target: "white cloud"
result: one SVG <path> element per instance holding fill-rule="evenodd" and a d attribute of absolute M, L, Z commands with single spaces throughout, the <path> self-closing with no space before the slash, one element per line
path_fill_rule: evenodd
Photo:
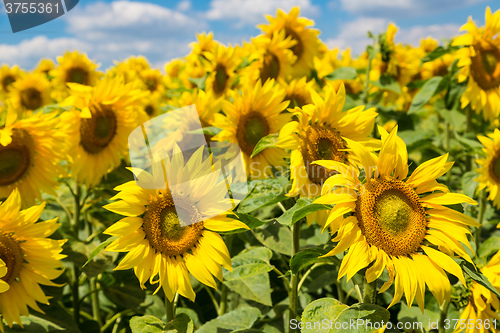
<path fill-rule="evenodd" d="M 337 36 L 326 40 L 326 44 L 331 48 L 335 47 L 342 49 L 351 48 L 353 55 L 358 55 L 364 51 L 367 45 L 371 44 L 372 40 L 367 37 L 368 30 L 375 34 L 386 31 L 389 20 L 382 18 L 372 18 L 362 17 L 350 22 L 342 24 L 340 32 Z M 420 44 L 421 39 L 431 36 L 439 41 L 443 39 L 448 39 L 459 34 L 460 25 L 452 24 L 436 24 L 427 26 L 415 26 L 407 28 L 402 28 L 398 30 L 395 37 L 395 41 L 416 46 Z"/>
<path fill-rule="evenodd" d="M 131 1 L 116 1 L 109 3 L 96 2 L 85 6 L 79 6 L 64 16 L 70 37 L 50 38 L 43 36 L 37 36 L 14 45 L 0 44 L 0 63 L 17 64 L 26 68 L 33 67 L 42 57 L 53 58 L 67 50 L 77 50 L 87 53 L 89 57 L 102 63 L 104 68 L 113 64 L 113 60 L 121 60 L 133 55 L 145 55 L 153 65 L 163 68 L 163 64 L 170 59 L 186 55 L 189 50 L 188 44 L 195 39 L 195 33 L 205 29 L 206 25 L 205 21 L 188 16 L 177 9 L 170 9 L 152 3 Z"/>
<path fill-rule="evenodd" d="M 374 33 L 383 31 L 386 29 L 388 22 L 386 19 L 378 18 L 359 18 L 352 21 L 342 24 L 340 32 L 337 36 L 326 40 L 326 44 L 331 48 L 347 49 L 349 46 L 354 54 L 360 54 L 371 41 L 371 39 L 367 37 L 367 32 L 370 31 Z"/>
<path fill-rule="evenodd" d="M 186 11 L 190 9 L 191 9 L 191 2 L 188 0 L 181 0 L 177 5 L 177 10 L 182 11 Z"/>
<path fill-rule="evenodd" d="M 414 16 L 425 15 L 461 8 L 481 2 L 486 2 L 490 0 L 372 0 L 368 1 L 364 0 L 340 0 L 343 9 L 354 14 L 362 16 L 392 18 L 410 17 Z"/>
<path fill-rule="evenodd" d="M 0 63 L 16 64 L 24 68 L 36 65 L 41 58 L 54 58 L 68 50 L 80 50 L 84 51 L 91 48 L 91 44 L 72 38 L 65 38 L 49 39 L 44 36 L 37 36 L 33 38 L 24 40 L 17 45 L 0 44 Z"/>
<path fill-rule="evenodd" d="M 319 12 L 318 7 L 313 5 L 310 0 L 212 0 L 209 11 L 206 13 L 206 17 L 210 20 L 218 20 L 237 21 L 236 26 L 240 28 L 247 25 L 253 25 L 261 22 L 265 22 L 264 15 L 266 14 L 275 15 L 277 9 L 281 9 L 287 12 L 292 8 L 299 5 L 301 11 L 301 15 L 309 16 L 313 16 Z"/>

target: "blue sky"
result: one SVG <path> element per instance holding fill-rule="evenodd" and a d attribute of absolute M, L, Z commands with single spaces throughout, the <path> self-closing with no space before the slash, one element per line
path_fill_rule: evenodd
<path fill-rule="evenodd" d="M 354 54 L 361 52 L 369 41 L 366 36 L 366 31 L 379 32 L 384 31 L 390 21 L 401 27 L 396 36 L 397 41 L 418 45 L 420 39 L 430 35 L 438 39 L 447 38 L 459 34 L 459 29 L 471 15 L 477 24 L 484 24 L 485 7 L 489 5 L 493 12 L 500 7 L 500 1 L 496 0 L 267 0 L 171 0 L 125 1 L 80 0 L 76 8 L 58 19 L 22 32 L 12 33 L 4 7 L 0 3 L 0 63 L 15 64 L 28 69 L 33 68 L 41 57 L 54 58 L 67 50 L 79 50 L 87 53 L 90 58 L 100 62 L 103 69 L 112 65 L 114 60 L 121 60 L 133 55 L 145 55 L 154 66 L 163 70 L 165 61 L 177 57 L 181 57 L 189 52 L 189 43 L 194 41 L 196 33 L 213 30 L 215 39 L 224 43 L 239 43 L 259 34 L 256 24 L 267 23 L 264 14 L 275 15 L 277 7 L 287 11 L 295 5 L 300 6 L 302 15 L 315 21 L 315 27 L 321 30 L 320 38 L 330 47 L 352 48 Z"/>

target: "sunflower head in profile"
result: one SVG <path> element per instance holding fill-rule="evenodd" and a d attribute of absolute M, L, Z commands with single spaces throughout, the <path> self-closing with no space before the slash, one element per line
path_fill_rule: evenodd
<path fill-rule="evenodd" d="M 54 286 L 59 286 L 51 281 L 63 273 L 61 259 L 67 256 L 61 254 L 65 240 L 55 240 L 47 238 L 58 229 L 57 219 L 37 222 L 44 209 L 44 204 L 37 206 L 33 206 L 25 210 L 21 210 L 21 198 L 19 192 L 16 188 L 0 206 L 0 260 L 6 265 L 0 265 L 0 276 L 5 273 L 0 279 L 0 312 L 10 328 L 14 322 L 21 324 L 21 316 L 29 316 L 28 306 L 34 310 L 42 312 L 37 303 L 49 304 L 49 299 L 39 285 Z"/>
<path fill-rule="evenodd" d="M 455 292 L 452 296 L 452 301 L 456 307 L 463 310 L 458 321 L 464 320 L 465 322 L 474 321 L 483 323 L 482 331 L 477 325 L 474 329 L 467 329 L 466 333 L 492 332 L 493 333 L 498 331 L 495 327 L 494 320 L 500 320 L 500 301 L 498 297 L 489 290 L 483 286 L 469 278 L 466 281 L 468 285 L 457 288 L 458 292 Z M 490 260 L 487 264 L 480 268 L 482 273 L 498 291 L 500 288 L 500 252 L 497 252 Z M 489 329 L 484 325 L 489 322 Z"/>
<path fill-rule="evenodd" d="M 10 89 L 12 84 L 21 77 L 22 77 L 24 73 L 19 68 L 18 66 L 9 67 L 8 65 L 3 65 L 0 69 L 0 96 L 5 96 Z"/>
<path fill-rule="evenodd" d="M 224 115 L 215 113 L 213 126 L 221 128 L 223 130 L 212 139 L 216 141 L 228 141 L 236 144 L 241 148 L 248 176 L 255 178 L 263 178 L 273 176 L 275 169 L 285 166 L 286 151 L 281 148 L 272 148 L 266 149 L 251 157 L 258 142 L 265 136 L 278 133 L 281 128 L 290 121 L 291 115 L 287 113 L 282 113 L 288 105 L 290 101 L 284 101 L 285 95 L 285 90 L 275 84 L 275 80 L 268 80 L 263 85 L 259 79 L 254 86 L 245 86 L 241 93 L 235 92 L 231 94 L 232 102 L 223 101 L 222 108 Z"/>
<path fill-rule="evenodd" d="M 461 82 L 467 81 L 467 87 L 461 98 L 462 109 L 469 104 L 477 113 L 483 112 L 484 119 L 492 121 L 498 117 L 500 112 L 498 106 L 500 103 L 500 39 L 498 35 L 500 32 L 500 9 L 492 15 L 490 7 L 487 7 L 485 17 L 485 27 L 478 28 L 471 19 L 460 29 L 468 32 L 458 37 L 453 41 L 453 45 L 464 46 L 456 52 L 456 57 L 459 59 L 458 66 L 461 67 L 458 79 Z"/>
<path fill-rule="evenodd" d="M 18 119 L 16 112 L 8 110 L 5 127 L 0 128 L 0 198 L 5 198 L 16 188 L 20 191 L 24 207 L 35 204 L 36 199 L 41 200 L 41 192 L 56 195 L 54 189 L 58 187 L 57 179 L 65 174 L 59 162 L 66 159 L 68 148 L 67 142 L 69 137 L 69 132 L 55 112 L 45 114 L 37 113 L 26 119 Z"/>
<path fill-rule="evenodd" d="M 213 40 L 213 33 L 211 32 L 207 33 L 204 32 L 196 35 L 197 41 L 198 42 L 189 43 L 192 48 L 191 55 L 205 57 L 204 53 L 208 52 L 210 53 L 215 51 L 216 48 L 220 45 L 217 41 Z"/>
<path fill-rule="evenodd" d="M 115 188 L 119 193 L 112 199 L 122 199 L 105 206 L 108 210 L 126 216 L 108 228 L 104 233 L 119 237 L 106 248 L 110 252 L 128 252 L 115 270 L 133 268 L 142 288 L 148 280 L 152 284 L 158 283 L 157 291 L 162 287 L 168 299 L 172 301 L 176 293 L 194 301 L 195 295 L 190 282 L 189 273 L 201 282 L 216 289 L 215 277 L 222 282 L 222 267 L 232 271 L 230 256 L 226 246 L 220 235 L 215 232 L 236 230 L 240 228 L 249 229 L 246 225 L 238 221 L 226 217 L 234 203 L 227 196 L 227 187 L 232 179 L 219 176 L 213 168 L 218 169 L 217 164 L 212 165 L 210 158 L 203 159 L 203 148 L 197 150 L 186 163 L 182 153 L 176 145 L 172 154 L 152 166 L 152 174 L 137 168 L 131 169 L 137 180 L 126 183 Z"/>
<path fill-rule="evenodd" d="M 497 127 L 493 133 L 488 134 L 488 136 L 478 136 L 478 138 L 484 147 L 483 150 L 485 157 L 477 160 L 476 161 L 480 167 L 477 171 L 481 174 L 476 180 L 479 184 L 478 191 L 487 188 L 489 193 L 488 200 L 492 201 L 495 207 L 500 208 L 500 131 Z"/>
<path fill-rule="evenodd" d="M 367 147 L 353 140 L 345 138 L 347 148 L 357 157 L 360 167 L 351 167 L 338 161 L 320 161 L 316 163 L 338 173 L 324 183 L 322 196 L 314 201 L 318 203 L 334 205 L 326 223 L 338 235 L 332 240 L 338 244 L 327 256 L 335 255 L 350 249 L 342 261 L 338 276 L 339 279 L 346 275 L 349 281 L 360 269 L 367 268 L 365 275 L 368 283 L 375 281 L 387 269 L 390 278 L 378 292 L 386 291 L 395 281 L 395 292 L 390 307 L 398 302 L 404 293 L 409 307 L 415 300 L 423 313 L 424 309 L 425 283 L 441 305 L 445 300 L 450 301 L 451 285 L 445 271 L 456 276 L 465 286 L 466 282 L 460 266 L 451 258 L 457 256 L 473 263 L 463 246 L 471 247 L 467 236 L 470 232 L 467 226 L 479 226 L 474 219 L 445 206 L 464 203 L 477 204 L 474 200 L 462 194 L 450 193 L 447 187 L 435 180 L 451 169 L 453 162 L 447 162 L 448 154 L 424 162 L 408 177 L 408 157 L 405 143 L 397 135 L 397 126 L 389 133 L 379 127 L 383 143 L 378 156 L 374 156 Z M 364 181 L 361 175 L 360 168 L 364 174 Z"/>
<path fill-rule="evenodd" d="M 287 14 L 278 8 L 276 17 L 268 16 L 269 25 L 260 25 L 258 26 L 270 39 L 276 31 L 284 31 L 286 38 L 291 37 L 295 44 L 290 48 L 297 60 L 293 63 L 293 72 L 295 76 L 309 75 L 313 65 L 313 59 L 319 55 L 320 43 L 318 36 L 319 30 L 310 28 L 315 22 L 305 18 L 299 18 L 299 7 L 295 7 Z"/>
<path fill-rule="evenodd" d="M 98 184 L 102 177 L 119 165 L 122 157 L 127 153 L 127 143 L 128 137 L 132 130 L 139 125 L 140 116 L 142 112 L 139 108 L 146 93 L 136 88 L 137 84 L 131 83 L 125 84 L 117 78 L 111 78 L 107 77 L 97 83 L 95 87 L 91 87 L 78 84 L 69 84 L 71 95 L 61 105 L 72 106 L 72 110 L 62 114 L 63 121 L 73 130 L 70 141 L 70 153 L 74 162 L 71 167 L 72 174 L 79 183 L 84 183 L 90 186 Z"/>
<path fill-rule="evenodd" d="M 289 82 L 279 81 L 279 84 L 285 88 L 286 93 L 285 100 L 290 100 L 289 108 L 291 109 L 296 107 L 300 108 L 308 104 L 312 104 L 311 92 L 314 84 L 314 80 L 309 80 L 305 77 L 299 79 L 295 79 Z"/>
<path fill-rule="evenodd" d="M 328 84 L 325 89 L 324 99 L 313 89 L 308 90 L 312 99 L 312 104 L 305 105 L 301 108 L 296 107 L 294 111 L 298 121 L 293 121 L 285 125 L 280 132 L 277 147 L 291 150 L 291 178 L 293 182 L 292 187 L 288 195 L 293 196 L 299 195 L 309 197 L 315 197 L 321 194 L 321 185 L 334 173 L 321 166 L 313 163 L 320 160 L 331 160 L 348 164 L 353 163 L 355 157 L 351 155 L 347 148 L 345 137 L 365 145 L 377 146 L 378 141 L 368 137 L 373 129 L 376 113 L 374 107 L 365 111 L 363 105 L 343 112 L 346 95 L 344 85 L 340 85 L 338 93 Z"/>
<path fill-rule="evenodd" d="M 238 53 L 238 49 L 228 46 L 218 45 L 211 50 L 213 51 L 204 52 L 203 55 L 208 62 L 205 66 L 208 73 L 208 76 L 205 84 L 207 92 L 211 93 L 216 97 L 225 96 L 234 86 L 236 82 L 236 69 L 242 62 L 242 58 Z"/>
<path fill-rule="evenodd" d="M 57 57 L 58 64 L 54 70 L 50 71 L 50 74 L 53 78 L 53 84 L 58 93 L 53 96 L 59 100 L 67 96 L 67 83 L 75 83 L 88 86 L 94 86 L 102 75 L 102 72 L 97 71 L 98 65 L 90 60 L 88 58 L 85 54 L 75 51 L 73 52 L 67 52 L 62 56 Z"/>
<path fill-rule="evenodd" d="M 50 59 L 41 59 L 38 64 L 36 68 L 32 71 L 35 73 L 38 73 L 49 79 L 50 79 L 50 73 L 55 67 L 55 66 L 54 62 Z"/>
<path fill-rule="evenodd" d="M 291 50 L 291 48 L 296 42 L 292 40 L 292 36 L 286 37 L 285 31 L 277 31 L 270 36 L 264 35 L 252 39 L 252 44 L 247 47 L 253 49 L 253 51 L 247 50 L 251 54 L 257 55 L 256 59 L 249 67 L 254 70 L 252 76 L 255 80 L 259 79 L 264 82 L 269 79 L 273 79 L 282 81 L 286 81 L 292 74 L 292 64 L 296 62 L 296 57 Z"/>
<path fill-rule="evenodd" d="M 50 103 L 50 93 L 51 87 L 49 82 L 44 75 L 36 73 L 37 74 L 28 74 L 23 77 L 12 84 L 9 95 L 13 107 L 18 110 L 32 111 Z"/>

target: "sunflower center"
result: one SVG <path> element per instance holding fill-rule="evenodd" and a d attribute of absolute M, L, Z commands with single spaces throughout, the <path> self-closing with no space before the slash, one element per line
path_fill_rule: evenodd
<path fill-rule="evenodd" d="M 287 37 L 291 36 L 294 41 L 296 41 L 296 44 L 292 47 L 290 48 L 294 54 L 296 57 L 297 55 L 297 61 L 299 61 L 304 51 L 304 46 L 300 37 L 293 29 L 287 27 L 285 30 L 286 37 Z"/>
<path fill-rule="evenodd" d="M 489 169 L 490 173 L 490 176 L 498 183 L 500 183 L 500 152 L 497 152 L 495 156 L 490 163 Z"/>
<path fill-rule="evenodd" d="M 2 87 L 4 91 L 6 91 L 9 85 L 16 81 L 15 77 L 11 75 L 7 75 L 3 78 L 2 83 Z"/>
<path fill-rule="evenodd" d="M 157 80 L 153 78 L 148 78 L 144 81 L 146 85 L 146 86 L 149 91 L 153 92 L 157 90 L 158 84 Z"/>
<path fill-rule="evenodd" d="M 303 106 L 307 104 L 308 104 L 305 97 L 299 94 L 295 94 L 297 93 L 289 95 L 284 99 L 289 100 L 290 100 L 290 104 L 288 108 L 302 107 Z"/>
<path fill-rule="evenodd" d="M 246 155 L 251 155 L 256 145 L 261 139 L 269 134 L 269 125 L 267 121 L 264 116 L 257 112 L 253 111 L 249 113 L 240 117 L 237 134 L 238 142 L 241 148 Z"/>
<path fill-rule="evenodd" d="M 31 110 L 35 110 L 42 106 L 42 95 L 41 93 L 38 89 L 31 87 L 21 91 L 20 95 L 21 103 L 26 109 Z"/>
<path fill-rule="evenodd" d="M 308 177 L 313 182 L 321 185 L 326 179 L 335 174 L 335 171 L 330 171 L 324 167 L 311 163 L 321 160 L 332 160 L 340 162 L 345 162 L 346 156 L 346 152 L 342 150 L 346 148 L 346 144 L 339 132 L 326 125 L 313 125 L 307 129 L 304 137 L 302 138 L 303 142 L 301 151 L 302 153 Z"/>
<path fill-rule="evenodd" d="M 260 72 L 260 76 L 261 80 L 263 83 L 269 79 L 275 79 L 279 76 L 280 70 L 280 63 L 278 57 L 274 54 L 270 52 L 267 52 L 263 59 L 263 64 Z"/>
<path fill-rule="evenodd" d="M 213 84 L 213 88 L 214 92 L 218 95 L 222 94 L 226 89 L 227 79 L 228 81 L 229 76 L 227 75 L 227 71 L 224 65 L 220 64 L 218 64 L 215 70 L 215 79 Z"/>
<path fill-rule="evenodd" d="M 476 55 L 471 58 L 471 75 L 480 87 L 485 90 L 497 87 L 500 83 L 500 49 L 490 42 L 482 40 L 473 45 Z"/>
<path fill-rule="evenodd" d="M 30 150 L 28 146 L 31 138 L 25 130 L 14 129 L 12 136 L 12 142 L 6 146 L 0 145 L 0 185 L 2 186 L 14 183 L 22 177 L 30 165 Z"/>
<path fill-rule="evenodd" d="M 117 119 L 112 109 L 108 106 L 100 104 L 93 104 L 89 107 L 93 117 L 89 118 L 81 119 L 80 133 L 81 137 L 81 144 L 86 151 L 90 154 L 97 154 L 107 147 L 114 137 L 116 133 L 117 125 Z"/>
<path fill-rule="evenodd" d="M 66 82 L 71 82 L 86 85 L 90 84 L 89 83 L 89 75 L 88 71 L 83 68 L 79 67 L 73 67 L 68 70 L 66 78 Z"/>
<path fill-rule="evenodd" d="M 427 223 L 424 209 L 420 202 L 420 199 L 413 189 L 401 181 L 385 179 L 380 179 L 376 180 L 372 180 L 365 184 L 363 190 L 356 203 L 356 209 L 355 213 L 360 227 L 368 243 L 383 250 L 388 254 L 397 256 L 415 253 L 419 248 L 425 236 Z"/>
<path fill-rule="evenodd" d="M 143 227 L 149 244 L 157 251 L 169 256 L 182 255 L 194 247 L 202 235 L 203 227 L 203 221 L 199 222 L 201 215 L 191 203 L 180 200 L 176 200 L 176 206 L 170 194 L 165 195 L 161 194 L 152 199 L 143 217 Z M 180 221 L 179 214 L 184 217 L 189 217 L 191 221 Z"/>
<path fill-rule="evenodd" d="M 18 277 L 23 263 L 23 255 L 20 247 L 18 243 L 6 234 L 0 231 L 0 258 L 5 262 L 7 269 L 7 274 L 3 277 L 1 279 L 9 284 Z"/>
<path fill-rule="evenodd" d="M 154 113 L 154 107 L 151 105 L 147 105 L 145 108 L 145 112 L 150 116 L 152 116 Z"/>

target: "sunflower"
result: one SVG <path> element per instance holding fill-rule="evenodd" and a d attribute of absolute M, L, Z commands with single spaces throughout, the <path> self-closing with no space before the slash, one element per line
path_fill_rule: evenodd
<path fill-rule="evenodd" d="M 312 103 L 311 92 L 313 88 L 314 82 L 313 80 L 307 81 L 307 77 L 304 77 L 299 79 L 295 79 L 288 83 L 279 80 L 279 84 L 285 88 L 286 93 L 285 100 L 290 100 L 289 108 L 302 107 L 305 105 Z"/>
<path fill-rule="evenodd" d="M 205 83 L 206 91 L 211 93 L 215 96 L 218 97 L 226 95 L 234 86 L 236 79 L 236 75 L 235 71 L 242 61 L 242 58 L 237 53 L 235 48 L 220 45 L 213 48 L 213 51 L 202 53 L 208 62 L 207 67 L 208 76 Z"/>
<path fill-rule="evenodd" d="M 123 199 L 104 206 L 110 211 L 127 216 L 109 227 L 104 233 L 118 237 L 105 250 L 117 252 L 128 252 L 116 269 L 120 270 L 133 268 L 142 288 L 148 280 L 152 284 L 159 283 L 157 292 L 161 286 L 170 302 L 177 292 L 181 295 L 194 301 L 195 295 L 190 282 L 189 273 L 201 282 L 211 287 L 217 288 L 213 276 L 222 281 L 222 266 L 231 271 L 231 261 L 229 253 L 218 231 L 228 231 L 241 228 L 248 229 L 246 225 L 240 222 L 226 217 L 226 212 L 233 207 L 234 202 L 227 198 L 227 183 L 231 178 L 219 178 L 217 173 L 212 171 L 212 165 L 209 158 L 202 159 L 203 149 L 199 149 L 185 164 L 182 152 L 176 145 L 171 159 L 167 157 L 154 165 L 152 175 L 140 169 L 132 168 L 138 183 L 132 181 L 119 186 L 114 190 L 121 191 L 112 199 Z"/>
<path fill-rule="evenodd" d="M 137 89 L 135 83 L 124 84 L 117 78 L 106 78 L 93 87 L 76 84 L 68 84 L 72 95 L 66 99 L 62 105 L 69 105 L 73 107 L 71 112 L 67 112 L 62 115 L 66 123 L 70 124 L 73 131 L 71 141 L 72 171 L 73 175 L 79 183 L 86 183 L 89 187 L 98 184 L 103 176 L 119 165 L 122 157 L 127 153 L 128 137 L 132 130 L 138 126 L 141 113 L 140 109 L 141 101 L 147 93 Z"/>
<path fill-rule="evenodd" d="M 144 89 L 149 91 L 152 93 L 157 93 L 161 95 L 164 93 L 165 89 L 163 82 L 163 76 L 159 70 L 155 69 L 146 69 L 139 72 L 138 75 L 144 85 Z"/>
<path fill-rule="evenodd" d="M 324 99 L 320 97 L 314 89 L 309 90 L 313 103 L 294 110 L 298 121 L 293 121 L 285 125 L 280 132 L 277 147 L 291 150 L 291 178 L 293 183 L 288 195 L 293 196 L 299 195 L 309 197 L 315 197 L 321 194 L 321 187 L 327 178 L 333 174 L 325 168 L 312 163 L 319 160 L 332 160 L 343 163 L 350 164 L 355 162 L 347 150 L 345 138 L 351 139 L 364 145 L 376 145 L 378 141 L 368 137 L 373 129 L 376 113 L 374 107 L 363 111 L 363 105 L 343 112 L 346 95 L 343 83 L 337 93 L 330 85 L 326 86 Z"/>
<path fill-rule="evenodd" d="M 44 204 L 21 211 L 21 197 L 19 192 L 16 188 L 0 206 L 0 257 L 7 267 L 7 273 L 1 279 L 10 286 L 8 290 L 0 294 L 0 313 L 11 328 L 14 321 L 21 325 L 20 315 L 29 316 L 28 306 L 38 312 L 42 312 L 37 303 L 49 304 L 49 299 L 39 285 L 60 286 L 51 281 L 63 273 L 61 260 L 67 256 L 61 254 L 65 240 L 55 240 L 47 238 L 58 229 L 57 218 L 41 222 L 37 222 L 44 209 Z M 1 283 L 0 288 L 5 288 L 5 284 Z"/>
<path fill-rule="evenodd" d="M 296 62 L 296 57 L 291 50 L 291 47 L 297 43 L 293 41 L 291 37 L 286 37 L 284 31 L 279 31 L 274 33 L 271 37 L 265 36 L 261 36 L 252 39 L 252 46 L 247 46 L 247 50 L 250 54 L 257 55 L 256 60 L 251 64 L 250 68 L 254 69 L 251 82 L 255 82 L 259 77 L 262 82 L 264 82 L 269 79 L 286 80 L 292 75 L 292 64 Z"/>
<path fill-rule="evenodd" d="M 473 322 L 475 327 L 471 329 L 468 326 L 464 333 L 489 332 L 498 332 L 494 320 L 500 321 L 500 299 L 485 287 L 470 279 L 465 290 L 459 296 L 458 302 L 460 307 L 462 300 L 466 304 L 459 319 L 460 324 L 463 319 L 465 323 Z M 500 250 L 491 259 L 488 264 L 481 268 L 481 272 L 496 289 L 500 292 Z M 457 329 L 453 332 L 461 332 L 460 325 L 457 325 Z M 489 324 L 489 328 L 485 327 Z"/>
<path fill-rule="evenodd" d="M 335 204 L 326 222 L 337 235 L 333 240 L 338 245 L 326 255 L 333 256 L 349 249 L 342 261 L 338 275 L 339 279 L 346 275 L 349 281 L 360 269 L 367 268 L 365 275 L 368 283 L 375 282 L 386 268 L 390 278 L 382 287 L 379 292 L 386 291 L 395 281 L 395 295 L 389 307 L 397 303 L 404 293 L 409 307 L 416 300 L 422 312 L 424 312 L 425 283 L 441 305 L 445 300 L 450 301 L 451 286 L 445 271 L 456 276 L 465 286 L 466 282 L 461 268 L 452 258 L 455 254 L 472 263 L 462 244 L 471 247 L 466 235 L 471 233 L 467 226 L 479 226 L 474 219 L 444 206 L 463 203 L 477 204 L 474 200 L 462 194 L 450 193 L 446 186 L 435 181 L 452 167 L 453 162 L 446 162 L 448 154 L 424 162 L 408 177 L 408 157 L 405 144 L 397 135 L 397 126 L 389 133 L 379 127 L 383 145 L 378 156 L 374 157 L 366 146 L 344 137 L 348 148 L 359 160 L 366 179 L 363 183 L 359 178 L 361 174 L 359 169 L 337 161 L 321 161 L 316 163 L 338 173 L 325 182 L 322 195 L 314 203 Z"/>
<path fill-rule="evenodd" d="M 38 74 L 28 74 L 23 77 L 12 84 L 9 95 L 12 106 L 17 110 L 32 111 L 50 103 L 50 84 L 44 75 L 36 73 Z"/>
<path fill-rule="evenodd" d="M 53 83 L 56 90 L 54 93 L 54 97 L 56 100 L 60 100 L 67 96 L 67 83 L 76 83 L 89 86 L 94 86 L 102 75 L 102 72 L 97 71 L 98 65 L 89 60 L 87 56 L 76 51 L 72 52 L 67 52 L 62 56 L 57 57 L 58 64 L 56 68 L 49 73 L 53 78 Z"/>
<path fill-rule="evenodd" d="M 189 43 L 192 48 L 191 55 L 200 56 L 204 57 L 205 52 L 213 52 L 220 44 L 216 41 L 213 40 L 213 33 L 211 32 L 207 34 L 208 33 L 202 32 L 204 33 L 198 34 L 196 35 L 198 42 L 196 43 Z"/>
<path fill-rule="evenodd" d="M 21 193 L 24 207 L 35 204 L 35 199 L 41 199 L 41 192 L 56 195 L 54 188 L 57 188 L 58 184 L 56 179 L 64 175 L 64 171 L 59 162 L 66 159 L 69 132 L 55 113 L 37 113 L 26 119 L 17 119 L 15 112 L 9 111 L 5 128 L 0 128 L 0 198 L 5 198 L 17 187 Z"/>
<path fill-rule="evenodd" d="M 291 49 L 297 59 L 293 64 L 293 71 L 295 76 L 300 76 L 309 75 L 313 66 L 313 58 L 319 55 L 320 42 L 318 38 L 319 30 L 310 28 L 315 23 L 305 18 L 299 18 L 299 7 L 294 7 L 287 15 L 282 10 L 278 9 L 276 17 L 267 16 L 270 25 L 260 25 L 258 26 L 270 39 L 276 31 L 284 31 L 287 38 L 290 36 L 295 43 Z"/>
<path fill-rule="evenodd" d="M 39 73 L 50 79 L 50 75 L 49 74 L 55 67 L 55 66 L 54 62 L 50 59 L 41 59 L 37 66 L 34 70 L 33 72 L 35 73 Z"/>
<path fill-rule="evenodd" d="M 5 96 L 5 95 L 10 89 L 11 84 L 13 83 L 21 77 L 22 77 L 23 73 L 17 66 L 13 66 L 12 68 L 7 65 L 3 65 L 5 66 L 0 67 L 0 96 Z"/>
<path fill-rule="evenodd" d="M 500 209 L 500 193 L 499 189 L 500 185 L 500 129 L 495 129 L 493 133 L 488 134 L 488 137 L 482 136 L 478 136 L 478 138 L 485 148 L 482 149 L 485 154 L 485 158 L 475 160 L 480 167 L 477 171 L 481 174 L 476 180 L 479 184 L 478 190 L 482 190 L 487 187 L 489 193 L 488 200 L 493 201 L 494 206 Z"/>
<path fill-rule="evenodd" d="M 468 105 L 478 113 L 482 111 L 484 119 L 492 121 L 499 116 L 500 93 L 500 10 L 498 10 L 492 15 L 490 7 L 487 7 L 485 17 L 485 27 L 478 28 L 471 19 L 460 29 L 467 30 L 467 34 L 462 35 L 454 40 L 452 45 L 459 45 L 464 46 L 455 53 L 459 61 L 457 66 L 461 67 L 458 78 L 459 82 L 465 82 L 468 78 L 467 87 L 461 98 L 461 102 L 462 108 Z"/>
<path fill-rule="evenodd" d="M 212 93 L 196 88 L 195 90 L 183 92 L 180 98 L 177 107 L 183 107 L 194 104 L 202 127 L 206 127 L 211 126 L 214 120 L 214 115 L 219 112 L 221 108 L 222 98 L 216 98 Z"/>
<path fill-rule="evenodd" d="M 259 79 L 254 86 L 245 86 L 241 93 L 234 92 L 231 96 L 233 102 L 223 101 L 222 108 L 224 115 L 215 113 L 213 126 L 221 128 L 221 132 L 212 139 L 216 141 L 227 141 L 238 144 L 243 154 L 247 175 L 253 178 L 261 178 L 274 175 L 273 167 L 279 168 L 285 165 L 286 151 L 280 148 L 271 148 L 263 150 L 253 157 L 251 156 L 256 145 L 264 136 L 277 133 L 291 118 L 288 113 L 282 113 L 290 102 L 285 100 L 285 90 L 275 85 L 274 80 L 268 80 L 263 85 Z"/>

